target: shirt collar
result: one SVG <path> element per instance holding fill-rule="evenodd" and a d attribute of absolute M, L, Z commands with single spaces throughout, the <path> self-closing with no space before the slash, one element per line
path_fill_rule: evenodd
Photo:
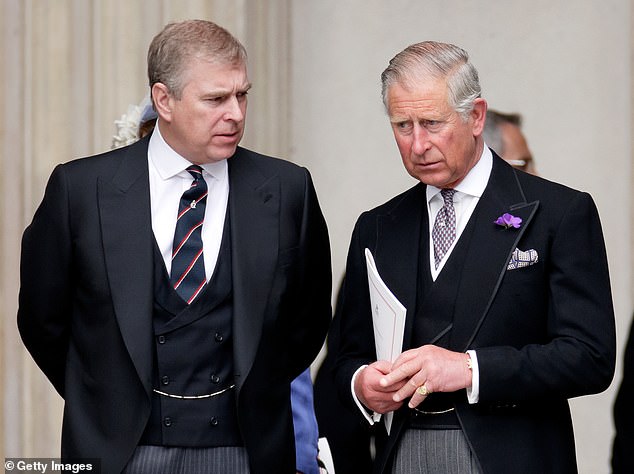
<path fill-rule="evenodd" d="M 485 143 L 479 160 L 460 183 L 455 188 L 458 192 L 480 198 L 486 188 L 492 169 L 493 159 L 491 151 Z M 442 190 L 434 186 L 428 185 L 426 188 L 426 197 L 428 203 Z"/>
<path fill-rule="evenodd" d="M 167 180 L 186 170 L 192 163 L 179 154 L 165 141 L 160 132 L 157 122 L 150 138 L 148 153 L 148 158 L 162 179 Z M 209 175 L 217 179 L 222 179 L 228 173 L 227 160 L 224 160 L 200 165 Z"/>

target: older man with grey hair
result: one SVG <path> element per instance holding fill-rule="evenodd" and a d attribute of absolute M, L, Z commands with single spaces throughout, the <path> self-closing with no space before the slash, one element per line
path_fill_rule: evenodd
<path fill-rule="evenodd" d="M 341 342 L 336 371 L 339 389 L 354 410 L 371 424 L 387 413 L 394 412 L 385 448 L 376 455 L 375 472 L 400 474 L 485 473 L 570 473 L 578 471 L 568 398 L 604 391 L 613 377 L 615 358 L 615 328 L 606 254 L 597 210 L 590 195 L 516 170 L 483 144 L 482 134 L 486 120 L 487 102 L 482 98 L 477 71 L 464 50 L 453 45 L 428 41 L 410 46 L 392 58 L 382 77 L 384 103 L 404 166 L 418 184 L 358 218 L 351 240 L 339 317 Z M 382 281 L 406 309 L 402 352 L 395 361 L 377 360 L 366 254 L 370 250 Z"/>

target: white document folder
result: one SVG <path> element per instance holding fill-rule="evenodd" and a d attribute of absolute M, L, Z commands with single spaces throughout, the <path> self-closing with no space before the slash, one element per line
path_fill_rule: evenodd
<path fill-rule="evenodd" d="M 380 276 L 370 250 L 366 248 L 365 253 L 368 277 L 369 291 L 370 295 L 377 360 L 386 360 L 392 362 L 401 354 L 402 348 L 406 313 L 406 309 L 389 289 Z M 390 431 L 393 413 L 386 413 L 384 420 L 388 435 Z M 376 413 L 373 420 L 378 421 L 381 415 Z"/>

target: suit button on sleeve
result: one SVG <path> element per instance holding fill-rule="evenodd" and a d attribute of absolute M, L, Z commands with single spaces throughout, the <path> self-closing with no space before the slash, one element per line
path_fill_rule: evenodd
<path fill-rule="evenodd" d="M 164 426 L 169 427 L 172 425 L 172 421 L 170 417 L 165 417 L 163 420 L 163 422 Z"/>
<path fill-rule="evenodd" d="M 216 334 L 215 332 L 215 339 L 217 342 L 221 342 L 225 339 L 224 338 L 222 334 L 217 332 Z"/>
<path fill-rule="evenodd" d="M 218 417 L 212 416 L 209 421 L 211 426 L 217 426 L 219 422 L 217 418 Z"/>

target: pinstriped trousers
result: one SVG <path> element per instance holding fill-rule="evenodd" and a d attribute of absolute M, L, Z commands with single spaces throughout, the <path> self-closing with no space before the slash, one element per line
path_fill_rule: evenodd
<path fill-rule="evenodd" d="M 466 439 L 461 430 L 407 429 L 403 434 L 396 451 L 392 467 L 392 474 L 481 474 L 476 458 L 472 454 Z"/>
<path fill-rule="evenodd" d="M 246 450 L 242 447 L 187 448 L 183 447 L 145 446 L 137 447 L 131 459 L 121 474 L 249 474 L 249 465 Z"/>

